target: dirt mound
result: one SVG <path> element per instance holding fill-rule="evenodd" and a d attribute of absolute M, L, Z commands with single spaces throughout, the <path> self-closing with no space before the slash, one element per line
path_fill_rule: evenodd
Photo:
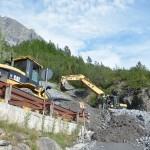
<path fill-rule="evenodd" d="M 95 135 L 98 141 L 107 142 L 123 142 L 134 141 L 142 136 L 146 136 L 147 134 L 147 132 L 143 125 L 138 122 L 132 117 L 128 115 L 122 115 L 120 116 L 112 116 L 105 129 L 102 129 L 96 132 L 96 135 Z"/>

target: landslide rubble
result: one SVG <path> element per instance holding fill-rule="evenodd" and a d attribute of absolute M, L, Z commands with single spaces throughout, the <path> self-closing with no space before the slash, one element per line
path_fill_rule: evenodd
<path fill-rule="evenodd" d="M 110 120 L 107 124 L 107 127 L 96 132 L 96 137 L 98 141 L 107 142 L 129 142 L 134 141 L 142 136 L 146 136 L 147 135 L 147 131 L 146 130 L 142 124 L 134 120 L 133 117 L 132 117 L 128 115 L 122 115 L 120 116 L 112 116 Z"/>
<path fill-rule="evenodd" d="M 138 139 L 142 137 L 145 137 L 149 135 L 149 120 L 144 120 L 148 114 L 145 112 L 140 111 L 132 110 L 115 110 L 115 112 L 104 110 L 100 110 L 92 108 L 90 108 L 89 107 L 88 112 L 91 112 L 90 123 L 87 124 L 87 125 L 89 129 L 94 131 L 95 133 L 93 137 L 93 140 L 96 140 L 100 142 L 129 142 L 136 141 L 136 139 Z M 142 113 L 140 115 L 139 111 L 140 112 Z M 143 118 L 142 116 L 143 114 Z"/>
<path fill-rule="evenodd" d="M 149 135 L 150 127 L 150 113 L 145 111 L 133 110 L 124 109 L 112 110 L 107 110 L 97 109 L 93 108 L 86 104 L 85 106 L 86 108 L 86 112 L 90 113 L 90 117 L 89 122 L 86 123 L 86 127 L 90 130 L 94 131 L 95 133 L 92 137 L 92 139 L 97 141 L 98 142 L 103 142 L 110 143 L 112 142 L 117 143 L 136 142 L 136 144 L 142 147 L 147 148 L 147 144 L 149 147 L 150 139 L 150 133 Z M 70 101 L 63 101 L 59 104 L 62 106 L 73 111 L 80 111 L 79 102 L 81 99 L 76 98 L 72 97 L 73 93 L 71 94 L 64 93 L 55 89 L 56 88 L 51 88 L 53 89 L 49 90 L 50 95 L 56 95 L 54 94 L 57 90 L 57 97 L 67 98 Z"/>

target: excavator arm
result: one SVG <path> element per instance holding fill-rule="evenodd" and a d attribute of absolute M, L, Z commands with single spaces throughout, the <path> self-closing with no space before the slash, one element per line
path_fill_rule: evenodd
<path fill-rule="evenodd" d="M 67 81 L 73 81 L 80 80 L 81 81 L 86 85 L 93 91 L 97 94 L 101 96 L 104 96 L 106 94 L 89 80 L 90 79 L 85 78 L 85 76 L 81 74 L 77 75 L 73 75 L 63 76 L 61 78 L 61 89 L 69 90 L 70 89 L 65 86 L 68 85 Z"/>
<path fill-rule="evenodd" d="M 81 80 L 85 78 L 85 76 L 80 74 L 78 75 L 71 75 L 65 76 L 61 76 L 61 83 L 64 85 L 66 81 L 73 80 Z"/>
<path fill-rule="evenodd" d="M 74 81 L 79 80 L 81 81 L 93 91 L 99 96 L 104 98 L 102 98 L 103 103 L 102 101 L 103 109 L 105 106 L 106 104 L 106 107 L 111 108 L 127 108 L 127 104 L 125 104 L 118 102 L 116 104 L 116 100 L 113 99 L 112 102 L 113 102 L 113 106 L 111 106 L 108 104 L 109 100 L 107 96 L 106 96 L 104 92 L 91 82 L 89 79 L 85 78 L 85 76 L 81 74 L 77 75 L 73 75 L 63 76 L 61 78 L 61 89 L 68 90 L 72 89 L 67 85 L 69 85 L 67 81 Z M 114 99 L 114 96 L 113 97 Z"/>
<path fill-rule="evenodd" d="M 92 90 L 97 94 L 103 96 L 105 95 L 105 93 L 92 83 L 88 80 L 86 78 L 81 80 L 84 84 L 85 84 Z"/>

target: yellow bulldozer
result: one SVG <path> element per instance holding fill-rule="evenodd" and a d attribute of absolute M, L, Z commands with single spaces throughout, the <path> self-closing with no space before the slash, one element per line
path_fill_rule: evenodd
<path fill-rule="evenodd" d="M 39 87 L 40 71 L 43 67 L 38 63 L 30 56 L 23 56 L 25 57 L 20 57 L 12 60 L 6 64 L 0 64 L 0 102 L 4 102 L 14 106 L 20 107 L 24 109 L 38 112 L 43 114 L 44 115 L 50 115 L 53 117 L 60 118 L 64 120 L 75 121 L 76 121 L 78 117 L 83 118 L 82 112 L 76 112 L 62 107 L 56 104 L 52 101 L 48 101 L 50 100 L 47 94 L 46 90 L 50 88 L 49 86 L 45 89 L 43 87 Z M 22 88 L 29 89 L 32 93 L 27 92 Z M 86 114 L 86 119 L 88 115 Z"/>
<path fill-rule="evenodd" d="M 39 97 L 42 98 L 43 98 L 44 90 L 43 88 L 39 87 L 39 79 L 40 71 L 43 67 L 38 63 L 30 56 L 25 56 L 23 57 L 22 57 L 14 59 L 11 60 L 11 65 L 5 64 L 0 64 L 0 81 L 11 84 L 13 86 L 20 88 L 26 88 L 31 90 L 34 95 Z"/>

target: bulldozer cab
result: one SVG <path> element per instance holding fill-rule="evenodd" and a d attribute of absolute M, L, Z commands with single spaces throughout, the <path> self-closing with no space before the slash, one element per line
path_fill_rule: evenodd
<path fill-rule="evenodd" d="M 14 60 L 14 68 L 16 68 L 20 70 L 25 73 L 26 80 L 25 83 L 30 83 L 36 86 L 37 89 L 39 85 L 39 79 L 40 69 L 43 67 L 31 58 L 33 57 L 27 56 L 25 57 L 18 58 Z"/>

